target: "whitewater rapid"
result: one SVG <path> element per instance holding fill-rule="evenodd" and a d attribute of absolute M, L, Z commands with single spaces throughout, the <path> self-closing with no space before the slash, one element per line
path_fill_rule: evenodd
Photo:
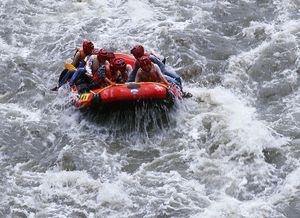
<path fill-rule="evenodd" d="M 209 217 L 248 218 L 252 217 L 293 218 L 300 217 L 300 79 L 300 4 L 298 0 L 281 1 L 277 0 L 222 0 L 218 1 L 206 0 L 143 0 L 139 1 L 131 0 L 42 0 L 1 0 L 0 5 L 0 76 L 0 217 Z M 156 111 L 138 111 L 125 115 L 121 114 L 86 116 L 75 109 L 68 100 L 68 91 L 63 86 L 57 93 L 49 90 L 56 85 L 64 63 L 69 62 L 75 50 L 85 38 L 92 40 L 98 48 L 103 47 L 116 52 L 128 53 L 136 43 L 143 44 L 147 50 L 167 59 L 167 69 L 177 72 L 184 79 L 184 88 L 193 94 L 193 98 L 185 99 L 167 114 L 161 114 Z"/>

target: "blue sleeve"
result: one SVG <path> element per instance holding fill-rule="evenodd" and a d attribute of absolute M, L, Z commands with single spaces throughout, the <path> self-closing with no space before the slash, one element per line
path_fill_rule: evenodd
<path fill-rule="evenodd" d="M 154 55 L 150 55 L 149 57 L 152 62 L 158 65 L 163 74 L 165 74 L 166 68 L 165 70 L 165 65 L 156 57 Z"/>
<path fill-rule="evenodd" d="M 83 60 L 79 62 L 79 68 L 83 68 L 86 64 L 87 63 Z"/>
<path fill-rule="evenodd" d="M 139 63 L 138 65 L 137 60 L 134 65 L 134 68 L 131 72 L 128 77 L 128 80 L 126 81 L 130 82 L 134 82 L 135 80 L 136 75 L 139 68 Z"/>
<path fill-rule="evenodd" d="M 159 66 L 164 64 L 158 59 L 158 58 L 153 55 L 150 55 L 149 57 L 152 62 L 158 65 Z"/>
<path fill-rule="evenodd" d="M 98 70 L 98 73 L 101 79 L 104 80 L 105 78 L 106 69 L 105 71 L 105 65 L 101 65 Z"/>

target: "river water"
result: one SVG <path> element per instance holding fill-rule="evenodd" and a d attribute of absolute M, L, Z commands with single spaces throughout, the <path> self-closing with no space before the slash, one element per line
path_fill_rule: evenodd
<path fill-rule="evenodd" d="M 0 76 L 0 217 L 176 217 L 281 218 L 285 217 L 294 218 L 300 217 L 300 8 L 299 0 L 117 0 L 1 0 L 0 5 Z M 91 39 L 97 47 L 105 47 L 114 51 L 128 53 L 133 45 L 140 43 L 148 50 L 167 58 L 167 68 L 176 72 L 184 78 L 184 88 L 193 94 L 192 98 L 184 100 L 165 115 L 158 111 L 140 110 L 134 113 L 90 116 L 79 112 L 70 104 L 66 88 L 62 88 L 57 92 L 48 91 L 56 84 L 64 63 L 70 61 L 76 47 L 80 47 L 83 38 Z"/>

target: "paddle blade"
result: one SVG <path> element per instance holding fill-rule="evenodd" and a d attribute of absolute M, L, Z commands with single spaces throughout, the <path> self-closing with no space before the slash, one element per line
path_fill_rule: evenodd
<path fill-rule="evenodd" d="M 69 70 L 73 71 L 77 71 L 77 68 L 72 65 L 73 64 L 67 63 L 63 65 L 65 66 L 64 67 Z"/>

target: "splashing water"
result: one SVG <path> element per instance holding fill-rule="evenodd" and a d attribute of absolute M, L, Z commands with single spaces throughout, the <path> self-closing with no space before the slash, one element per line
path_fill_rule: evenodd
<path fill-rule="evenodd" d="M 0 217 L 278 217 L 300 217 L 300 131 L 299 98 L 300 37 L 299 33 L 300 5 L 296 0 L 281 1 L 227 0 L 215 1 L 175 0 L 153 1 L 117 0 L 88 0 L 34 1 L 2 0 L 0 4 L 0 45 L 1 51 L 0 120 Z M 75 50 L 84 38 L 92 40 L 98 48 L 103 47 L 114 51 L 128 53 L 133 45 L 140 43 L 160 57 L 168 57 L 166 68 L 175 71 L 184 79 L 184 89 L 193 93 L 193 98 L 184 100 L 166 114 L 156 110 L 93 116 L 81 113 L 70 105 L 67 90 L 62 88 L 57 92 L 48 91 L 56 84 L 64 62 L 69 62 Z"/>

